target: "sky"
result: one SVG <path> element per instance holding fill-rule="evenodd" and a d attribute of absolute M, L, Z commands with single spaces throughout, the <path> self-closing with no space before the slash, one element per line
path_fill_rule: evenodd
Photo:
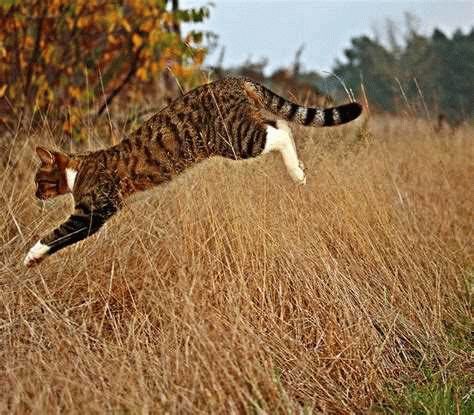
<path fill-rule="evenodd" d="M 417 16 L 421 33 L 429 35 L 436 26 L 450 35 L 458 27 L 468 32 L 474 25 L 474 1 L 438 0 L 399 1 L 353 0 L 214 0 L 210 18 L 198 28 L 215 32 L 219 37 L 217 50 L 208 57 L 207 63 L 213 65 L 217 60 L 220 47 L 225 46 L 224 67 L 235 66 L 250 58 L 255 61 L 265 57 L 269 59 L 268 71 L 281 67 L 288 67 L 293 62 L 296 50 L 304 43 L 305 47 L 301 59 L 305 70 L 330 71 L 337 59 L 343 60 L 343 50 L 350 46 L 350 38 L 364 34 L 372 36 L 376 30 L 382 35 L 386 19 L 390 18 L 403 29 L 404 25 L 404 13 L 409 12 Z M 208 0 L 180 0 L 181 7 L 202 6 L 208 4 Z"/>

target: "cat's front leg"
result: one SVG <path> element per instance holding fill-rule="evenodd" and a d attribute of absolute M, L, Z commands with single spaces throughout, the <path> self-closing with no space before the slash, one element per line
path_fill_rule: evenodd
<path fill-rule="evenodd" d="M 29 251 L 26 256 L 24 260 L 24 264 L 28 267 L 30 267 L 37 264 L 43 260 L 48 254 L 48 251 L 50 250 L 50 246 L 43 244 L 40 239 Z"/>
<path fill-rule="evenodd" d="M 50 255 L 65 247 L 88 237 L 97 232 L 108 219 L 116 213 L 119 208 L 119 199 L 112 197 L 107 197 L 102 193 L 95 197 L 91 194 L 76 204 L 74 212 L 67 220 L 40 240 L 33 246 L 25 257 L 24 264 L 28 267 L 34 266 Z"/>

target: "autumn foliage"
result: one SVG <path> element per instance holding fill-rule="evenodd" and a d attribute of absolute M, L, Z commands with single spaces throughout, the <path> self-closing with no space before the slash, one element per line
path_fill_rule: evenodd
<path fill-rule="evenodd" d="M 206 50 L 203 46 L 203 32 L 190 31 L 184 38 L 179 31 L 180 22 L 190 23 L 204 21 L 209 12 L 206 7 L 184 10 L 178 9 L 176 0 L 171 3 L 165 0 L 128 0 L 122 1 L 90 0 L 29 0 L 23 1 L 12 0 L 0 2 L 0 114 L 0 121 L 6 124 L 18 119 L 25 111 L 36 113 L 58 111 L 65 132 L 72 133 L 77 126 L 81 113 L 86 110 L 100 115 L 116 96 L 130 98 L 144 90 L 148 91 L 163 72 L 185 83 L 192 78 L 205 56 Z"/>

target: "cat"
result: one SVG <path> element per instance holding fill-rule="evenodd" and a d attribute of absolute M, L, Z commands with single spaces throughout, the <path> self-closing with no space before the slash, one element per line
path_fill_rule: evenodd
<path fill-rule="evenodd" d="M 97 232 L 107 220 L 121 208 L 126 197 L 135 192 L 145 190 L 170 180 L 190 166 L 211 156 L 220 156 L 232 159 L 246 159 L 274 151 L 279 151 L 290 176 L 296 183 L 305 184 L 306 180 L 303 164 L 299 161 L 292 134 L 287 121 L 314 127 L 339 125 L 356 119 L 362 113 L 362 106 L 355 102 L 328 109 L 303 107 L 282 98 L 263 86 L 246 78 L 226 78 L 199 87 L 178 98 L 151 118 L 118 144 L 106 149 L 80 154 L 69 154 L 37 147 L 36 152 L 41 162 L 35 177 L 37 199 L 48 199 L 71 192 L 75 203 L 74 212 L 65 222 L 38 241 L 28 252 L 23 263 L 29 267 L 41 262 L 44 258 L 67 246 L 79 241 Z M 265 116 L 265 111 L 278 117 L 276 121 Z"/>

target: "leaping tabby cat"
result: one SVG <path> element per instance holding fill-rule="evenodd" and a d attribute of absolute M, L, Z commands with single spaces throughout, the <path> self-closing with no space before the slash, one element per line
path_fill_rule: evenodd
<path fill-rule="evenodd" d="M 211 156 L 221 156 L 232 159 L 245 159 L 274 151 L 279 151 L 290 176 L 296 183 L 305 184 L 306 180 L 302 164 L 298 158 L 291 131 L 286 121 L 314 127 L 339 125 L 355 119 L 361 114 L 362 106 L 355 102 L 329 109 L 303 107 L 284 99 L 263 86 L 245 78 L 228 78 L 196 88 L 178 99 L 152 117 L 133 133 L 118 144 L 107 149 L 81 154 L 67 154 L 37 147 L 36 152 L 42 162 L 35 176 L 37 198 L 46 199 L 71 192 L 75 202 L 74 212 L 67 220 L 36 243 L 29 251 L 24 261 L 25 266 L 33 266 L 55 252 L 97 232 L 106 221 L 120 209 L 125 198 L 135 192 L 145 190 L 168 181 L 191 165 Z M 262 114 L 263 109 L 280 118 L 274 122 Z"/>

